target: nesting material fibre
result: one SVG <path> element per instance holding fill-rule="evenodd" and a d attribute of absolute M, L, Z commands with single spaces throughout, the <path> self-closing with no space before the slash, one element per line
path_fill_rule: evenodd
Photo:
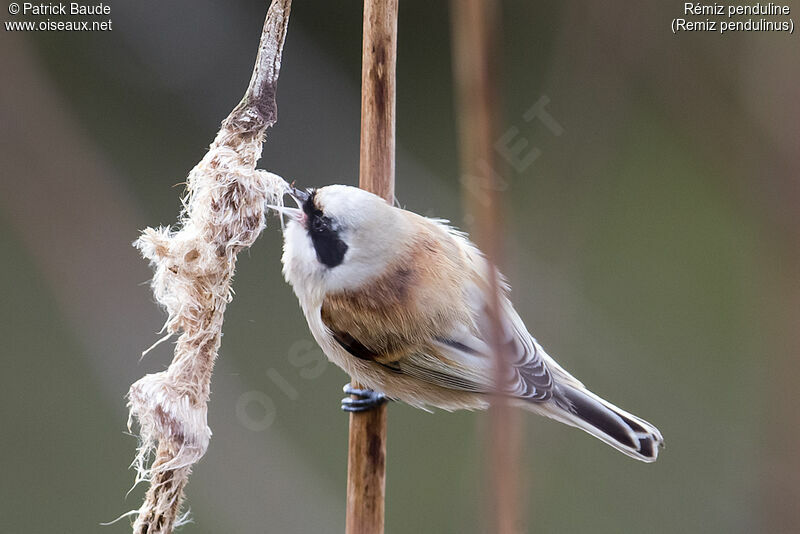
<path fill-rule="evenodd" d="M 280 205 L 288 184 L 276 174 L 254 169 L 261 150 L 261 139 L 242 140 L 226 131 L 225 126 L 204 158 L 190 173 L 184 211 L 179 230 L 173 231 L 167 228 L 147 228 L 134 244 L 155 269 L 152 286 L 156 300 L 169 314 L 164 328 L 171 334 L 179 334 L 172 363 L 166 371 L 147 375 L 132 385 L 129 393 L 130 425 L 134 419 L 139 423 L 141 443 L 134 463 L 138 480 L 152 481 L 154 475 L 168 471 L 188 470 L 206 451 L 211 435 L 207 422 L 207 403 L 210 393 L 210 379 L 221 338 L 224 310 L 232 298 L 231 284 L 238 252 L 252 244 L 265 226 L 265 211 L 267 203 Z M 150 454 L 161 445 L 170 451 L 169 457 L 149 464 Z"/>
<path fill-rule="evenodd" d="M 136 534 L 167 534 L 186 517 L 180 515 L 184 487 L 193 465 L 204 455 L 212 435 L 206 418 L 212 371 L 221 340 L 224 312 L 232 297 L 231 283 L 238 253 L 253 244 L 265 225 L 267 204 L 280 206 L 289 186 L 280 176 L 254 168 L 260 156 L 266 129 L 276 122 L 275 93 L 291 0 L 273 0 L 267 15 L 254 71 L 246 96 L 224 121 L 208 152 L 189 174 L 182 212 L 177 230 L 162 227 L 145 229 L 134 244 L 150 262 L 154 270 L 152 286 L 156 301 L 167 310 L 166 332 L 178 335 L 172 363 L 165 371 L 146 375 L 131 386 L 128 396 L 129 427 L 138 422 L 140 443 L 133 465 L 137 472 L 137 482 L 145 481 L 151 484 L 132 528 Z"/>

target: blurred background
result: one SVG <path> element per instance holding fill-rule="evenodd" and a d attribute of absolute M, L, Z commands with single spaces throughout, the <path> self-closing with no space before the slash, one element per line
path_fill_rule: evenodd
<path fill-rule="evenodd" d="M 501 147 L 527 142 L 507 173 L 507 270 L 517 308 L 541 343 L 594 391 L 660 426 L 668 446 L 654 466 L 634 462 L 581 432 L 535 416 L 525 418 L 525 504 L 530 532 L 795 532 L 800 521 L 799 397 L 797 393 L 800 295 L 800 155 L 800 51 L 796 36 L 784 32 L 670 33 L 671 19 L 682 16 L 683 2 L 503 2 Z M 155 306 L 148 284 L 150 269 L 130 245 L 143 227 L 175 223 L 185 178 L 247 86 L 266 9 L 265 1 L 111 2 L 112 32 L 0 32 L 0 250 L 2 366 L 0 373 L 0 531 L 12 533 L 129 532 L 128 518 L 108 527 L 98 525 L 140 505 L 144 487 L 131 491 L 135 438 L 126 433 L 125 393 L 132 382 L 169 364 L 172 345 L 167 342 L 140 360 L 141 351 L 155 342 L 166 315 Z M 254 248 L 240 258 L 209 408 L 211 446 L 189 480 L 188 501 L 194 521 L 184 532 L 340 532 L 344 524 L 347 418 L 338 408 L 346 375 L 324 360 L 280 271 L 281 230 L 274 219 Z M 278 92 L 279 122 L 268 134 L 261 166 L 305 186 L 358 182 L 361 3 L 297 1 L 293 8 Z M 447 2 L 400 0 L 397 197 L 407 208 L 468 227 L 461 205 Z M 482 413 L 427 413 L 394 403 L 389 410 L 387 533 L 479 533 L 484 491 Z M 553 121 L 530 118 L 538 102 Z"/>

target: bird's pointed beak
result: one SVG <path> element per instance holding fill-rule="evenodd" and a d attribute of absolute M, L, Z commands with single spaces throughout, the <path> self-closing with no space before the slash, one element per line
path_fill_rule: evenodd
<path fill-rule="evenodd" d="M 305 215 L 302 208 L 305 201 L 310 197 L 310 193 L 297 188 L 293 184 L 288 186 L 285 191 L 295 202 L 297 204 L 297 208 L 293 208 L 280 205 L 267 205 L 267 207 L 277 212 L 281 215 L 281 227 L 285 227 L 283 216 L 288 216 L 292 220 L 305 224 Z"/>
<path fill-rule="evenodd" d="M 295 202 L 297 204 L 298 208 L 302 208 L 303 203 L 308 200 L 309 196 L 310 196 L 308 192 L 301 190 L 297 188 L 292 184 L 287 191 L 287 192 Z"/>

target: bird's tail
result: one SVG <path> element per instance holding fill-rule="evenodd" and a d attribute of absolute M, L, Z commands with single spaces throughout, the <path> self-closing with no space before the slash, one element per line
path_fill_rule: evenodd
<path fill-rule="evenodd" d="M 657 458 L 659 449 L 663 447 L 663 437 L 657 428 L 649 423 L 613 405 L 587 390 L 576 386 L 568 385 L 558 385 L 552 401 L 544 405 L 540 404 L 538 408 L 547 416 L 581 429 L 631 457 L 644 462 L 654 462 Z"/>

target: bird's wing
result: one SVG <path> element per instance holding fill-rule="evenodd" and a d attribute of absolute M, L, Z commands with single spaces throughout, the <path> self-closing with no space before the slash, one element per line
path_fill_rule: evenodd
<path fill-rule="evenodd" d="M 475 284 L 469 289 L 470 325 L 462 322 L 421 344 L 409 341 L 389 344 L 414 348 L 398 352 L 386 350 L 387 343 L 379 343 L 365 334 L 365 329 L 347 328 L 346 322 L 323 313 L 323 321 L 339 345 L 357 358 L 374 362 L 394 372 L 405 374 L 426 382 L 450 389 L 483 393 L 495 391 L 495 358 L 488 342 L 491 331 L 485 289 Z M 552 398 L 553 378 L 548 365 L 555 365 L 528 332 L 523 322 L 505 296 L 501 296 L 500 325 L 500 343 L 510 364 L 507 376 L 503 379 L 502 391 L 508 395 L 533 401 L 544 401 Z"/>
<path fill-rule="evenodd" d="M 496 361 L 488 341 L 492 332 L 489 322 L 488 307 L 481 293 L 475 316 L 475 328 L 460 324 L 446 336 L 437 337 L 431 344 L 431 350 L 411 353 L 393 363 L 400 372 L 446 388 L 488 393 L 495 390 Z M 543 350 L 530 335 L 512 306 L 505 298 L 501 296 L 500 345 L 510 365 L 501 385 L 502 392 L 514 397 L 534 401 L 545 401 L 552 397 L 553 379 Z"/>

